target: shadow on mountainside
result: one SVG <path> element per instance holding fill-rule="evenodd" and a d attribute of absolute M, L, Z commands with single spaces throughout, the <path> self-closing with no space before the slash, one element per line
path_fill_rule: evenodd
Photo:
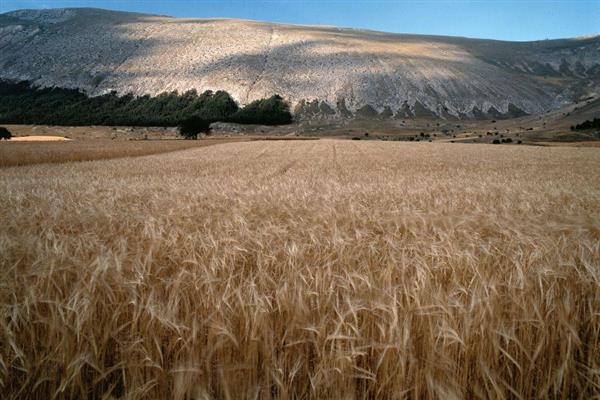
<path fill-rule="evenodd" d="M 122 92 L 141 94 L 139 88 L 158 88 L 157 92 L 194 87 L 200 91 L 210 87 L 226 90 L 244 102 L 278 93 L 295 101 L 314 98 L 328 99 L 332 103 L 341 97 L 351 106 L 359 106 L 367 99 L 377 108 L 414 99 L 431 108 L 445 106 L 450 102 L 463 112 L 512 103 L 523 109 L 535 112 L 551 106 L 567 84 L 555 85 L 515 70 L 510 63 L 531 48 L 538 48 L 543 52 L 566 45 L 564 41 L 517 43 L 446 37 L 391 34 L 372 31 L 318 27 L 291 26 L 234 20 L 185 20 L 93 9 L 77 9 L 75 17 L 57 24 L 38 24 L 40 32 L 5 46 L 0 53 L 0 69 L 5 79 L 28 79 L 42 86 L 57 85 L 99 93 L 117 88 Z M 213 25 L 222 28 L 224 21 L 234 24 L 229 35 L 210 35 Z M 279 35 L 290 41 L 289 34 L 298 34 L 292 43 L 278 43 Z M 598 46 L 600 38 L 581 41 L 587 46 Z M 397 46 L 408 46 L 410 51 L 397 53 Z M 173 25 L 186 26 L 185 30 L 173 32 Z M 509 54 L 499 63 L 496 54 Z M 200 47 L 205 52 L 193 52 Z"/>

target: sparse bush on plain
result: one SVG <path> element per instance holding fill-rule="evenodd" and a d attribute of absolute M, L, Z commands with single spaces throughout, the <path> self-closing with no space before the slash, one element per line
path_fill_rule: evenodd
<path fill-rule="evenodd" d="M 0 140 L 8 140 L 12 138 L 12 134 L 11 133 L 8 129 L 4 127 L 0 127 Z"/>
<path fill-rule="evenodd" d="M 192 116 L 184 120 L 183 120 L 178 128 L 179 130 L 179 134 L 186 139 L 197 139 L 198 135 L 202 133 L 206 134 L 210 133 L 210 122 L 207 121 L 198 116 Z"/>
<path fill-rule="evenodd" d="M 581 130 L 600 129 L 600 118 L 595 118 L 592 120 L 587 120 L 581 123 L 574 126 L 571 126 L 571 130 L 574 131 Z"/>

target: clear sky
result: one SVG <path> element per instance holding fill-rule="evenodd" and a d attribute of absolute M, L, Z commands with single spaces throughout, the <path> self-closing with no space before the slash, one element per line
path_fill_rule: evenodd
<path fill-rule="evenodd" d="M 447 35 L 510 40 L 536 40 L 550 38 L 563 38 L 594 34 L 600 34 L 600 0 L 122 0 L 0 0 L 0 12 L 26 8 L 79 7 L 93 7 L 168 15 L 180 17 L 221 17 L 240 18 L 285 23 L 331 25 L 379 30 L 390 32 Z"/>

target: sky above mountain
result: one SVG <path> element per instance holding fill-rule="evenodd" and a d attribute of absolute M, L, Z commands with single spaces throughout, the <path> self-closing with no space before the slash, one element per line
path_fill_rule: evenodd
<path fill-rule="evenodd" d="M 600 33 L 600 0 L 344 0 L 171 0 L 167 1 L 153 0 L 0 0 L 0 12 L 29 8 L 95 7 L 108 9 L 149 13 L 182 17 L 218 17 L 241 18 L 284 23 L 330 25 L 378 30 L 392 32 L 460 36 L 509 40 L 537 40 L 551 38 L 565 38 Z"/>

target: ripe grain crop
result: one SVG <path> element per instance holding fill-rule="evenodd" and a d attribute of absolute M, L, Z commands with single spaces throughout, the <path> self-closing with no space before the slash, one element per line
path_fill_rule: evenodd
<path fill-rule="evenodd" d="M 600 395 L 600 153 L 599 149 L 517 146 L 320 140 L 309 142 L 257 142 L 235 143 L 144 157 L 79 163 L 17 167 L 0 169 L 0 325 L 0 388 L 5 398 L 284 399 L 331 398 L 356 399 L 560 398 L 587 399 Z"/>
<path fill-rule="evenodd" d="M 58 163 L 107 159 L 148 155 L 224 143 L 245 140 L 242 138 L 218 138 L 220 139 L 184 140 L 150 140 L 128 141 L 96 140 L 43 142 L 22 142 L 14 141 L 0 142 L 0 167 L 30 165 L 44 163 Z"/>

